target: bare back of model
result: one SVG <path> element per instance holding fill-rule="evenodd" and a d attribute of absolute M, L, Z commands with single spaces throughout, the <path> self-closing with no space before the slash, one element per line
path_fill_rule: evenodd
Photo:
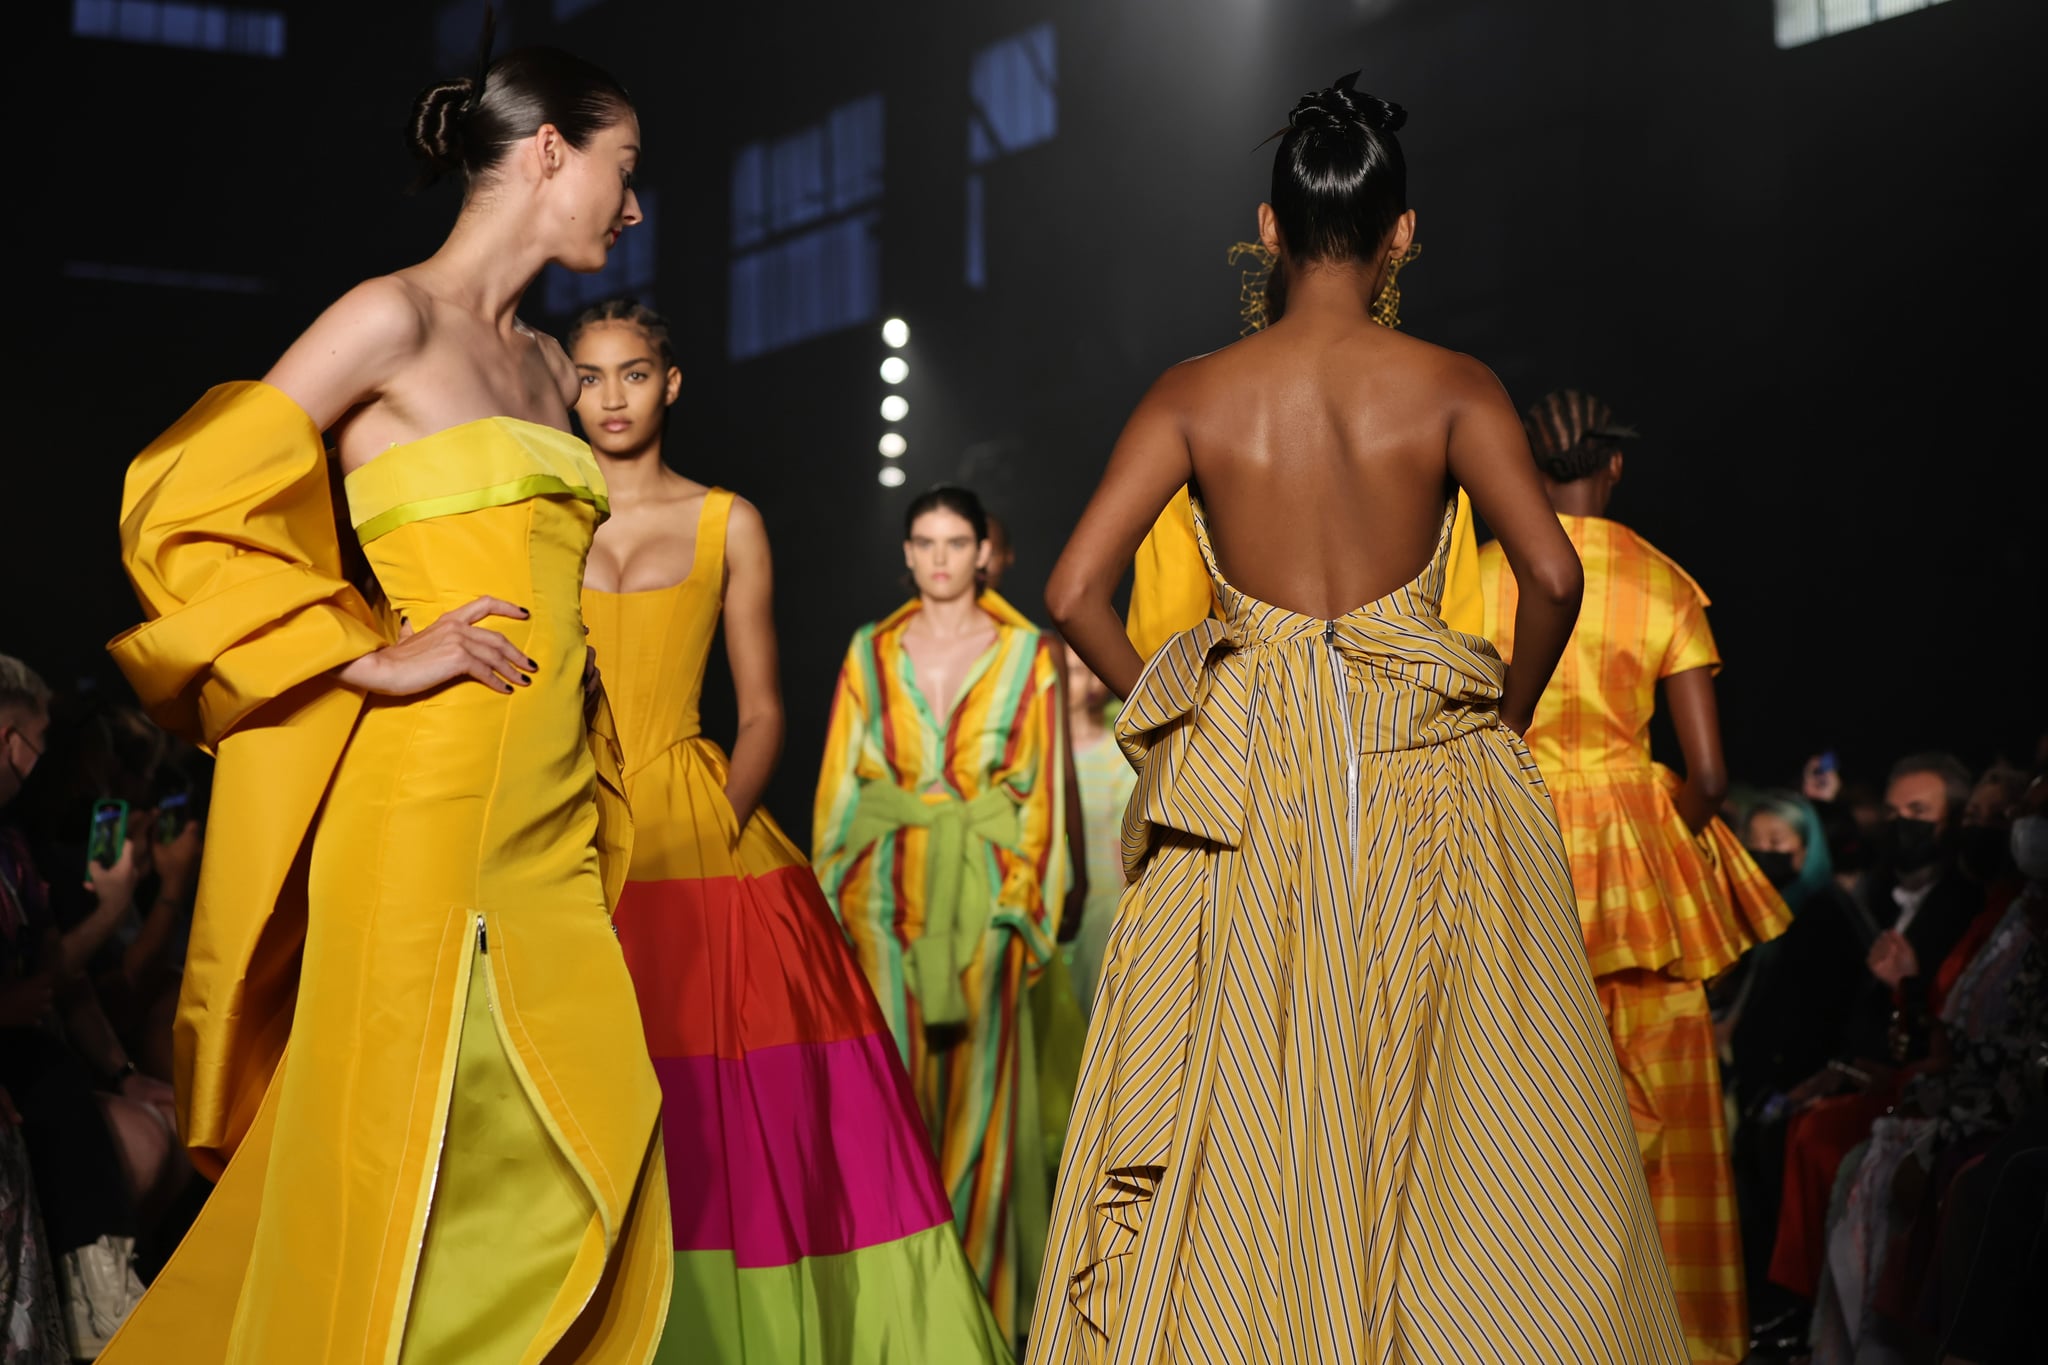
<path fill-rule="evenodd" d="M 1463 487 L 1500 541 L 1523 587 L 1522 603 L 1538 648 L 1519 653 L 1501 709 L 1517 732 L 1525 725 L 1574 624 L 1580 568 L 1535 475 L 1518 416 L 1498 382 L 1480 362 L 1375 324 L 1371 306 L 1416 234 L 1397 131 L 1406 119 L 1401 108 L 1352 89 L 1348 79 L 1301 100 L 1276 154 L 1271 201 L 1258 207 L 1259 238 L 1275 259 L 1267 328 L 1227 348 L 1176 366 L 1156 382 L 1128 421 L 1097 491 L 1048 585 L 1048 605 L 1074 647 L 1108 685 L 1126 696 L 1143 663 L 1123 635 L 1110 600 L 1125 567 L 1159 512 L 1183 484 L 1199 493 L 1222 574 L 1243 594 L 1306 615 L 1335 619 L 1404 586 L 1424 569 L 1437 546 L 1455 488 Z"/>
<path fill-rule="evenodd" d="M 1353 316 L 1348 297 L 1339 308 L 1294 306 L 1288 316 L 1244 342 L 1182 367 L 1175 389 L 1189 460 L 1224 574 L 1247 595 L 1316 616 L 1336 617 L 1411 581 L 1432 555 L 1450 494 L 1449 439 L 1464 375 L 1483 380 L 1476 362 Z M 1348 295 L 1350 280 L 1331 280 Z"/>

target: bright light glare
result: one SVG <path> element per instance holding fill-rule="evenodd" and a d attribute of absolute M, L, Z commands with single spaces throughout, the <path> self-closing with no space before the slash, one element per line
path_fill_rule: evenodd
<path fill-rule="evenodd" d="M 886 344 L 892 348 L 901 348 L 907 344 L 910 334 L 908 325 L 902 318 L 889 318 L 882 326 L 882 336 Z"/>
<path fill-rule="evenodd" d="M 890 464 L 879 469 L 877 476 L 879 482 L 882 486 L 892 488 L 899 487 L 904 484 L 906 477 L 904 470 L 898 465 Z"/>
<path fill-rule="evenodd" d="M 907 362 L 900 357 L 892 356 L 883 361 L 880 368 L 880 376 L 886 383 L 895 384 L 903 382 L 908 372 Z"/>
<path fill-rule="evenodd" d="M 883 420 L 890 422 L 900 422 L 908 415 L 909 407 L 906 399 L 899 395 L 892 394 L 882 400 L 880 411 Z"/>
<path fill-rule="evenodd" d="M 883 457 L 893 459 L 901 457 L 907 451 L 907 442 L 899 432 L 890 431 L 883 434 L 878 441 L 878 450 Z"/>

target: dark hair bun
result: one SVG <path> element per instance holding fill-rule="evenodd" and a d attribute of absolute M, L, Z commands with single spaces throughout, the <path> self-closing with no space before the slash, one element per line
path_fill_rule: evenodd
<path fill-rule="evenodd" d="M 1382 133 L 1395 133 L 1406 124 L 1407 112 L 1402 106 L 1354 89 L 1359 73 L 1353 72 L 1338 79 L 1332 86 L 1303 96 L 1289 115 L 1290 128 L 1305 132 L 1340 132 L 1361 126 Z"/>
<path fill-rule="evenodd" d="M 463 128 L 465 117 L 473 107 L 476 83 L 472 78 L 464 77 L 455 80 L 439 82 L 423 90 L 416 99 L 408 131 L 408 142 L 415 156 L 423 161 L 431 175 L 449 174 L 462 169 L 464 157 Z"/>

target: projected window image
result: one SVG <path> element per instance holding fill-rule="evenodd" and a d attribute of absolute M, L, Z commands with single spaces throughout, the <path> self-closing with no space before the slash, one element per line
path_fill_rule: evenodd
<path fill-rule="evenodd" d="M 976 166 L 1049 140 L 1057 133 L 1057 73 L 1054 26 L 1043 24 L 983 49 L 974 57 L 970 72 L 969 162 Z"/>
<path fill-rule="evenodd" d="M 72 0 L 71 29 L 73 36 L 276 59 L 286 55 L 286 17 L 278 11 L 188 3 L 159 3 L 154 0 Z"/>
<path fill-rule="evenodd" d="M 981 168 L 1000 158 L 1049 141 L 1057 132 L 1057 64 L 1054 26 L 1046 22 L 977 51 L 969 70 L 968 164 L 972 169 L 967 179 L 965 275 L 971 288 L 986 288 L 988 278 L 986 243 L 986 187 Z"/>
<path fill-rule="evenodd" d="M 1775 43 L 1780 48 L 1790 48 L 1941 4 L 1947 0 L 1775 0 Z"/>
<path fill-rule="evenodd" d="M 733 163 L 728 353 L 735 361 L 762 355 L 807 339 L 875 320 L 880 304 L 879 201 L 883 190 L 884 104 L 878 93 L 840 106 L 819 122 L 775 141 L 750 144 L 737 151 Z"/>

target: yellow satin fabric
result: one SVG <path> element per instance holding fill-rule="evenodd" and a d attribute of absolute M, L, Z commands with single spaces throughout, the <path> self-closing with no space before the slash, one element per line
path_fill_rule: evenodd
<path fill-rule="evenodd" d="M 569 494 L 485 499 L 462 513 L 403 517 L 365 548 L 393 607 L 419 627 L 483 592 L 530 607 L 531 618 L 489 622 L 536 662 L 533 686 L 508 697 L 464 681 L 414 698 L 365 700 L 331 681 L 333 667 L 385 642 L 381 621 L 341 578 L 323 453 L 314 426 L 282 393 L 256 384 L 218 388 L 135 463 L 123 513 L 123 552 L 152 621 L 114 643 L 114 654 L 161 722 L 216 746 L 215 855 L 206 862 L 179 1022 L 180 1099 L 201 1154 L 228 1160 L 214 1199 L 104 1358 L 114 1364 L 397 1361 L 410 1311 L 430 1326 L 467 1316 L 487 1329 L 464 1360 L 642 1362 L 651 1356 L 665 1311 L 671 1251 L 656 1086 L 606 907 L 626 852 L 615 742 L 585 726 L 578 591 L 601 480 Z M 394 448 L 364 468 L 399 493 L 378 514 L 461 493 L 465 476 L 483 490 L 506 463 L 553 477 L 589 453 L 563 432 L 494 418 Z M 519 1080 L 516 1096 L 498 1085 L 496 1125 L 541 1132 L 576 1180 L 571 1238 L 539 1218 L 532 1170 L 462 1168 L 483 1076 L 461 1062 L 471 974 L 488 968 L 495 1036 L 469 1034 Z M 553 1266 L 558 1285 L 533 1314 L 490 1327 L 504 1252 L 474 1244 L 414 1283 L 433 1226 L 472 1227 L 495 1216 L 525 1224 L 526 1265 Z M 456 1097 L 466 1095 L 455 1146 L 443 1145 Z"/>
<path fill-rule="evenodd" d="M 1163 510 L 1135 556 L 1133 586 L 1126 626 L 1129 640 L 1148 661 L 1168 639 L 1220 613 L 1219 602 L 1197 545 L 1189 492 L 1184 486 Z M 1451 630 L 1476 635 L 1481 631 L 1482 615 L 1478 553 L 1469 499 L 1461 488 L 1458 493 L 1440 614 Z"/>

